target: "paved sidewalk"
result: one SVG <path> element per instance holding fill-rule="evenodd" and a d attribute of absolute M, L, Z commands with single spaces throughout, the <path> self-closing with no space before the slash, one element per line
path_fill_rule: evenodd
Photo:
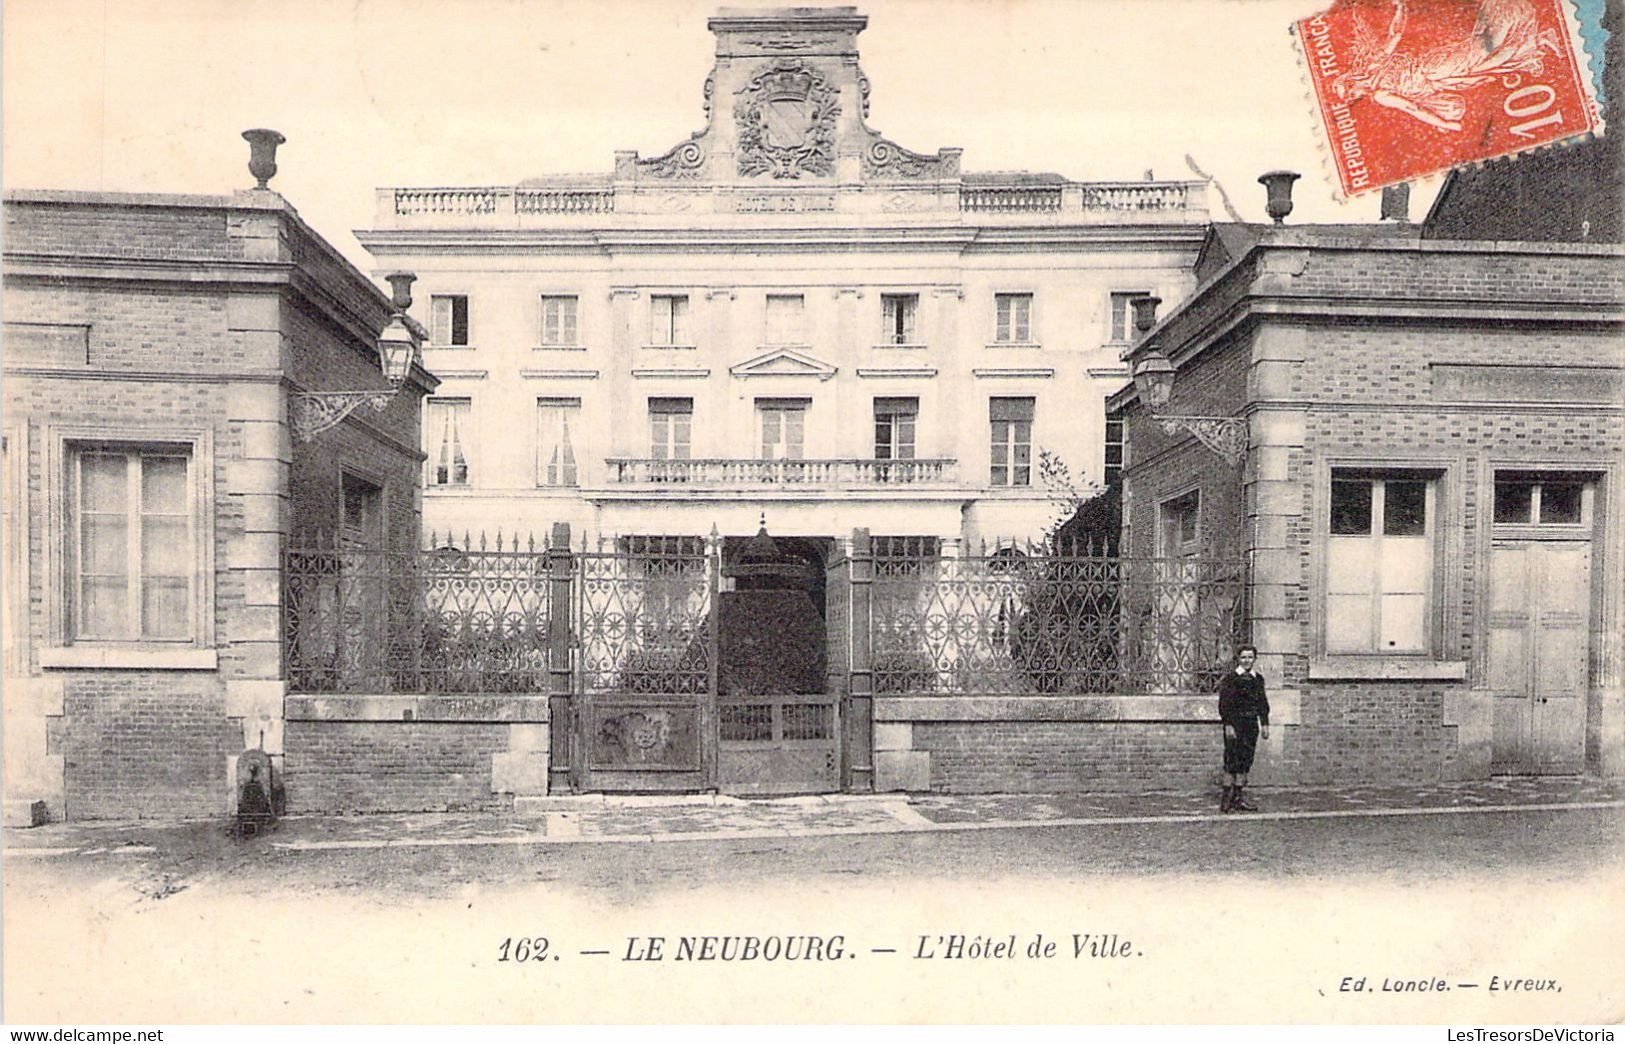
<path fill-rule="evenodd" d="M 1354 786 L 1307 788 L 1249 788 L 1248 797 L 1261 808 L 1258 814 L 1219 815 L 1216 790 L 1110 794 L 1018 795 L 852 795 L 750 800 L 721 796 L 647 797 L 571 796 L 527 801 L 523 811 L 510 813 L 434 813 L 287 817 L 256 841 L 283 850 L 395 848 L 399 847 L 684 842 L 740 838 L 772 838 L 1029 828 L 1115 823 L 1156 824 L 1212 821 L 1238 825 L 1250 820 L 1559 811 L 1565 808 L 1625 808 L 1625 781 L 1588 778 L 1508 778 L 1426 786 Z M 14 858 L 151 855 L 196 832 L 200 823 L 141 821 L 57 824 L 4 831 L 4 854 Z"/>

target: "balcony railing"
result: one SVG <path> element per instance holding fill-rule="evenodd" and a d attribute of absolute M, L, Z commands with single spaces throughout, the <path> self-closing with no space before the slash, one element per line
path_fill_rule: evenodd
<path fill-rule="evenodd" d="M 715 459 L 667 460 L 632 458 L 607 459 L 611 483 L 627 485 L 753 486 L 775 485 L 821 487 L 860 486 L 921 486 L 950 484 L 956 480 L 955 459 L 878 460 L 874 459 L 807 459 L 795 460 Z"/>
<path fill-rule="evenodd" d="M 960 197 L 961 209 L 965 211 L 996 212 L 1059 212 L 1062 208 L 1062 188 L 1057 187 L 966 187 L 961 189 Z"/>
<path fill-rule="evenodd" d="M 515 207 L 519 214 L 562 214 L 607 213 L 614 211 L 615 191 L 611 189 L 562 189 L 558 190 L 526 189 L 518 190 L 515 195 Z"/>
<path fill-rule="evenodd" d="M 484 188 L 460 189 L 423 188 L 419 189 L 396 189 L 394 193 L 395 210 L 397 214 L 405 216 L 434 215 L 485 215 L 497 213 L 497 190 Z"/>
<path fill-rule="evenodd" d="M 679 193 L 642 184 L 572 176 L 556 184 L 529 184 L 518 186 L 387 188 L 378 190 L 378 219 L 383 228 L 436 227 L 547 227 L 555 221 L 574 227 L 626 214 L 681 218 L 681 224 L 707 224 L 713 215 L 737 215 L 737 195 L 727 185 L 685 184 Z M 1206 218 L 1206 183 L 1198 181 L 1029 183 L 961 183 L 955 191 L 921 191 L 912 196 L 911 211 L 944 217 L 957 212 L 969 224 L 1029 224 L 1057 217 L 1087 223 L 1197 223 Z M 866 215 L 891 214 L 880 194 L 842 188 L 835 191 L 831 205 L 827 189 L 819 209 L 859 220 Z M 798 198 L 791 191 L 782 197 L 787 200 Z"/>
<path fill-rule="evenodd" d="M 1190 205 L 1190 186 L 1186 183 L 1143 183 L 1129 182 L 1115 184 L 1099 183 L 1082 185 L 1083 207 L 1086 211 L 1104 210 L 1115 211 L 1138 211 L 1181 210 Z"/>

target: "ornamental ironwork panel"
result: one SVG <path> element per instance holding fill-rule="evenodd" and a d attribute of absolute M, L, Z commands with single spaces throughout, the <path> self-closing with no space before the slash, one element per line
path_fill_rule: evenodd
<path fill-rule="evenodd" d="M 851 631 L 852 619 L 851 562 L 843 557 L 839 557 L 827 568 L 825 593 L 826 607 L 826 675 L 829 680 L 827 691 L 840 694 L 847 691 L 851 666 Z"/>
<path fill-rule="evenodd" d="M 494 542 L 435 540 L 426 549 L 396 550 L 346 546 L 328 537 L 296 541 L 284 557 L 284 645 L 291 691 L 317 693 L 546 693 L 550 618 L 548 556 L 544 546 L 498 536 Z"/>
<path fill-rule="evenodd" d="M 600 693 L 703 694 L 710 692 L 712 660 L 710 619 L 713 603 L 715 555 L 706 552 L 702 541 L 652 541 L 621 551 L 576 553 L 578 674 L 583 691 Z"/>
<path fill-rule="evenodd" d="M 1245 630 L 1245 573 L 1240 563 L 1199 559 L 1140 560 L 1032 546 L 953 557 L 911 549 L 906 542 L 877 540 L 870 620 L 876 694 L 960 694 L 1211 693 Z"/>

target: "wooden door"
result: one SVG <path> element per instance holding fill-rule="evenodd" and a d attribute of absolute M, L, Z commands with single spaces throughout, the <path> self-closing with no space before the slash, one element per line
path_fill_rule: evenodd
<path fill-rule="evenodd" d="M 1498 541 L 1491 547 L 1487 679 L 1496 696 L 1491 768 L 1498 772 L 1547 774 L 1580 772 L 1583 768 L 1585 716 L 1589 679 L 1590 546 L 1582 542 Z"/>

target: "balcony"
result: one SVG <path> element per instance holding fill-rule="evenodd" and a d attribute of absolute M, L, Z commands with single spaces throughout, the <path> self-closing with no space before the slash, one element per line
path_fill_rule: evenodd
<path fill-rule="evenodd" d="M 895 460 L 859 459 L 801 459 L 797 460 L 717 459 L 663 460 L 637 458 L 611 458 L 606 461 L 611 486 L 681 486 L 687 488 L 755 488 L 783 486 L 792 488 L 895 487 L 941 488 L 953 486 L 958 476 L 954 458 Z"/>

